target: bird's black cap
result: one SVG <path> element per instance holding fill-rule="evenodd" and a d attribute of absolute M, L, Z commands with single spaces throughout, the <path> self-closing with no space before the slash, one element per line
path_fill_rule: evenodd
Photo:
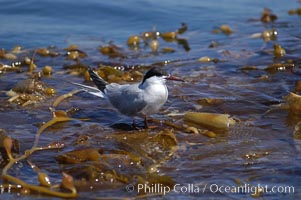
<path fill-rule="evenodd" d="M 159 76 L 157 77 L 164 76 L 168 76 L 168 74 L 164 69 L 156 67 L 151 68 L 149 71 L 148 70 L 144 76 L 142 83 L 144 83 L 146 79 L 147 79 L 154 76 Z"/>

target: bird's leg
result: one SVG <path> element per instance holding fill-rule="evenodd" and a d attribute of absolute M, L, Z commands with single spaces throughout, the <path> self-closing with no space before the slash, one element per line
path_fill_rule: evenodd
<path fill-rule="evenodd" d="M 137 124 L 135 118 L 133 118 L 133 122 L 132 125 L 135 130 L 140 130 L 140 129 Z"/>
<path fill-rule="evenodd" d="M 147 117 L 148 116 L 144 115 L 144 128 L 147 129 L 148 129 L 148 126 Z"/>
<path fill-rule="evenodd" d="M 154 129 L 158 127 L 153 125 L 148 125 L 148 122 L 147 117 L 148 116 L 144 115 L 144 128 L 147 129 Z"/>
<path fill-rule="evenodd" d="M 148 116 L 144 115 L 144 129 L 152 128 L 154 127 L 149 127 L 148 124 L 147 117 Z M 133 118 L 133 125 L 132 123 L 133 128 L 137 130 L 141 130 L 141 127 L 140 129 L 136 123 L 135 118 Z"/>

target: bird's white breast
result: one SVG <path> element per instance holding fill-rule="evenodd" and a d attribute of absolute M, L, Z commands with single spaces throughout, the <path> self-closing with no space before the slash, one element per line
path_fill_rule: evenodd
<path fill-rule="evenodd" d="M 168 96 L 168 92 L 167 88 L 165 84 L 165 80 L 161 77 L 151 77 L 144 82 L 142 86 L 141 86 L 144 91 L 144 101 L 146 102 L 146 106 L 142 109 L 141 113 L 145 115 L 153 114 L 157 112 L 164 104 L 167 100 Z"/>

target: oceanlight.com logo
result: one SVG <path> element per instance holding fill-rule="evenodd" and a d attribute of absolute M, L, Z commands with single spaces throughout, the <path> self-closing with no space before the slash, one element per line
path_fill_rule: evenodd
<path fill-rule="evenodd" d="M 249 194 L 254 195 L 259 194 L 292 194 L 296 192 L 294 186 L 283 185 L 264 185 L 260 184 L 254 185 L 247 184 L 231 186 L 229 185 L 208 184 L 203 185 L 191 184 L 181 185 L 183 184 L 176 184 L 172 187 L 158 183 L 156 184 L 139 184 L 135 185 L 135 186 L 131 184 L 127 185 L 125 189 L 129 192 L 135 192 L 149 194 L 160 194 L 165 195 L 171 192 L 185 194 L 185 193 L 190 194 L 202 194 L 206 193 L 221 194 L 227 193 L 238 194 Z"/>
<path fill-rule="evenodd" d="M 210 184 L 209 189 L 210 192 L 213 193 L 231 193 L 236 194 L 234 193 L 241 194 L 251 194 L 253 195 L 259 193 L 265 194 L 263 193 L 274 194 L 278 193 L 287 194 L 293 193 L 296 191 L 295 190 L 294 186 L 271 186 L 258 184 L 254 186 L 254 185 L 247 184 L 236 186 L 221 185 L 215 184 Z"/>

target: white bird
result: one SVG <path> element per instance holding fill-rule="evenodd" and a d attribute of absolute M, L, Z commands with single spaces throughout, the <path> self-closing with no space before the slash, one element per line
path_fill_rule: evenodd
<path fill-rule="evenodd" d="M 144 76 L 142 82 L 133 84 L 125 84 L 121 85 L 116 83 L 108 83 L 100 77 L 90 68 L 88 70 L 90 76 L 97 88 L 76 83 L 71 82 L 71 83 L 82 87 L 86 89 L 85 91 L 96 96 L 108 99 L 112 106 L 117 109 L 120 113 L 130 117 L 141 116 L 141 114 L 144 118 L 144 124 L 147 129 L 147 116 L 158 112 L 160 108 L 164 105 L 167 100 L 168 96 L 168 91 L 166 85 L 166 80 L 180 81 L 184 82 L 184 80 L 174 76 L 169 75 L 161 68 L 154 67 L 149 70 Z M 136 128 L 135 120 L 133 120 L 133 126 Z"/>

